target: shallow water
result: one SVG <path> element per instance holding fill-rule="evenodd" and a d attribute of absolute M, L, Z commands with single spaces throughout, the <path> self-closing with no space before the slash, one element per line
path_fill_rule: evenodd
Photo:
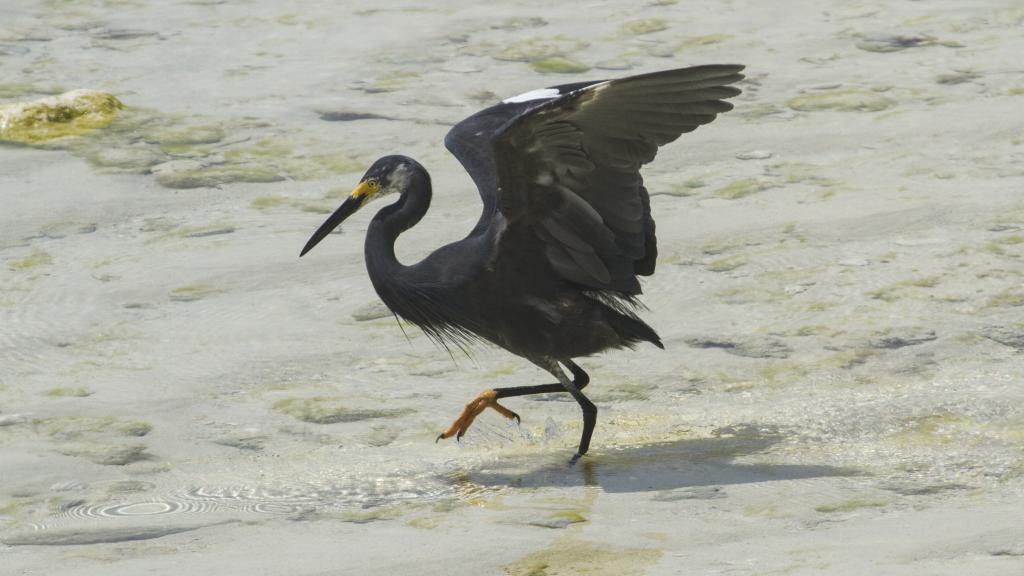
<path fill-rule="evenodd" d="M 1018 122 L 1024 79 L 1018 65 L 1024 12 L 1014 3 L 798 3 L 785 20 L 762 4 L 589 3 L 583 8 L 532 2 L 450 2 L 440 6 L 194 1 L 152 3 L 110 1 L 24 2 L 0 7 L 0 103 L 32 100 L 80 87 L 112 92 L 128 106 L 111 125 L 75 138 L 34 146 L 0 143 L 0 551 L 12 573 L 361 573 L 653 574 L 694 573 L 940 573 L 1011 574 L 1022 568 L 1024 310 L 1024 136 Z M 667 344 L 584 359 L 600 414 L 591 456 L 568 468 L 581 426 L 577 405 L 558 395 L 509 402 L 524 419 L 518 427 L 488 412 L 460 443 L 433 440 L 482 388 L 546 382 L 548 377 L 523 360 L 487 347 L 450 355 L 380 311 L 363 267 L 361 242 L 370 215 L 362 213 L 300 261 L 297 250 L 376 157 L 395 152 L 417 157 L 431 172 L 436 193 L 431 211 L 397 246 L 407 262 L 467 233 L 480 213 L 473 185 L 440 143 L 449 125 L 496 100 L 542 86 L 711 62 L 745 62 L 749 72 L 735 110 L 663 149 L 644 173 L 660 235 L 658 273 L 644 284 L 647 317 Z"/>

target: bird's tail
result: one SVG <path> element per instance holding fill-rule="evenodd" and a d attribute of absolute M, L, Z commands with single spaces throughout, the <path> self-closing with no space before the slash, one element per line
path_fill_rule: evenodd
<path fill-rule="evenodd" d="M 634 315 L 617 311 L 616 310 L 606 309 L 606 317 L 609 324 L 622 339 L 625 346 L 631 347 L 636 343 L 644 341 L 649 342 L 662 349 L 665 349 L 656 331 Z"/>

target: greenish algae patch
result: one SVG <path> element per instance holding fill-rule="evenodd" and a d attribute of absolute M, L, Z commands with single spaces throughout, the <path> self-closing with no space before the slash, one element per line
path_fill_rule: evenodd
<path fill-rule="evenodd" d="M 715 197 L 727 199 L 739 199 L 768 189 L 774 186 L 771 183 L 754 178 L 744 178 L 732 182 L 714 192 Z"/>
<path fill-rule="evenodd" d="M 420 80 L 421 76 L 418 72 L 406 71 L 399 70 L 379 76 L 370 82 L 362 86 L 362 90 L 368 93 L 379 93 L 392 92 L 412 87 L 415 84 Z"/>
<path fill-rule="evenodd" d="M 157 182 L 165 187 L 175 189 L 188 189 L 204 187 L 213 187 L 230 183 L 266 183 L 282 181 L 284 177 L 279 174 L 277 170 L 259 164 L 223 164 L 217 165 L 204 166 L 178 171 L 163 172 L 157 175 Z"/>
<path fill-rule="evenodd" d="M 123 103 L 111 94 L 90 90 L 76 90 L 59 95 L 29 102 L 9 104 L 0 106 L 0 140 L 16 142 L 32 145 L 64 137 L 77 136 L 108 125 L 114 120 L 116 113 L 124 107 Z"/>
<path fill-rule="evenodd" d="M 854 498 L 834 503 L 820 505 L 815 507 L 815 511 L 823 513 L 848 513 L 859 509 L 884 507 L 889 503 L 883 500 L 859 498 Z"/>
<path fill-rule="evenodd" d="M 195 148 L 217 143 L 223 140 L 226 135 L 224 129 L 218 125 L 202 125 L 183 128 L 168 129 L 157 132 L 151 136 L 159 145 L 161 150 L 169 154 L 189 154 Z M 205 148 L 199 148 L 198 152 L 204 152 Z"/>
<path fill-rule="evenodd" d="M 712 272 L 716 272 L 720 273 L 734 270 L 743 266 L 747 263 L 747 259 L 741 255 L 736 255 L 715 260 L 705 265 L 705 269 Z"/>
<path fill-rule="evenodd" d="M 102 434 L 113 434 L 122 436 L 139 437 L 144 436 L 152 430 L 152 425 L 143 421 L 126 421 L 108 417 L 68 416 L 38 419 L 33 422 L 34 430 L 38 433 L 46 435 L 58 441 L 76 440 L 93 435 Z"/>
<path fill-rule="evenodd" d="M 68 456 L 84 458 L 97 464 L 111 466 L 124 466 L 131 463 L 149 459 L 150 455 L 146 453 L 146 446 L 142 444 L 116 445 L 71 443 L 60 447 L 59 451 L 63 454 Z"/>
<path fill-rule="evenodd" d="M 580 540 L 569 535 L 554 540 L 548 547 L 525 556 L 515 562 L 504 567 L 508 576 L 572 576 L 583 574 L 594 576 L 639 576 L 646 573 L 647 569 L 662 556 L 663 552 L 659 549 L 638 547 L 634 548 L 620 547 L 604 543 Z"/>
<path fill-rule="evenodd" d="M 866 363 L 876 352 L 868 349 L 857 349 L 837 352 L 818 361 L 814 364 L 819 368 L 824 369 L 850 369 L 856 366 Z"/>
<path fill-rule="evenodd" d="M 772 361 L 759 370 L 762 381 L 769 386 L 778 386 L 797 381 L 806 376 L 807 370 L 801 363 L 790 361 Z"/>
<path fill-rule="evenodd" d="M 884 110 L 896 104 L 894 100 L 870 90 L 851 88 L 809 92 L 790 99 L 787 104 L 790 108 L 800 111 L 816 111 L 829 110 L 853 112 L 875 112 Z"/>
<path fill-rule="evenodd" d="M 719 43 L 734 38 L 731 34 L 718 33 L 716 34 L 704 35 L 688 38 L 679 44 L 677 47 L 682 49 Z"/>
<path fill-rule="evenodd" d="M 281 207 L 287 207 L 310 213 L 325 214 L 333 212 L 333 206 L 329 205 L 325 205 L 313 200 L 294 198 L 283 196 L 261 196 L 254 199 L 250 204 L 252 208 L 259 210 L 266 210 Z"/>
<path fill-rule="evenodd" d="M 419 517 L 409 520 L 406 524 L 411 527 L 420 529 L 429 530 L 437 528 L 440 524 L 440 519 L 433 517 Z"/>
<path fill-rule="evenodd" d="M 623 33 L 634 35 L 641 35 L 653 33 L 665 30 L 670 27 L 669 21 L 659 18 L 651 18 L 647 19 L 635 20 L 623 24 L 620 28 Z"/>
<path fill-rule="evenodd" d="M 344 511 L 326 515 L 329 517 L 345 522 L 360 524 L 396 519 L 402 515 L 402 510 L 397 506 L 382 506 L 361 510 Z"/>
<path fill-rule="evenodd" d="M 564 57 L 571 53 L 586 47 L 588 43 L 560 36 L 542 38 L 531 38 L 508 46 L 493 53 L 492 57 L 499 60 L 525 62 L 532 62 L 559 57 Z"/>
<path fill-rule="evenodd" d="M 52 264 L 53 260 L 49 253 L 37 249 L 32 251 L 29 255 L 21 259 L 8 260 L 7 263 L 8 268 L 13 271 L 34 269 L 38 267 Z"/>
<path fill-rule="evenodd" d="M 923 288 L 927 289 L 936 287 L 941 281 L 941 277 L 936 276 L 932 277 L 926 277 L 901 281 L 888 286 L 867 292 L 867 295 L 872 298 L 888 302 L 893 302 L 906 297 L 912 288 Z"/>
<path fill-rule="evenodd" d="M 174 289 L 170 293 L 170 299 L 175 301 L 184 302 L 194 301 L 211 295 L 223 292 L 225 290 L 204 284 L 191 284 L 181 286 Z"/>
<path fill-rule="evenodd" d="M 541 73 L 561 73 L 565 74 L 586 72 L 591 67 L 574 59 L 557 56 L 531 62 L 530 67 L 534 70 Z"/>
<path fill-rule="evenodd" d="M 903 430 L 888 437 L 891 441 L 903 445 L 947 445 L 959 440 L 958 436 L 964 432 L 966 428 L 975 428 L 975 422 L 966 416 L 952 412 L 943 412 L 931 415 L 905 419 Z"/>
<path fill-rule="evenodd" d="M 1017 288 L 1010 288 L 990 298 L 986 303 L 986 307 L 1015 307 L 1024 306 L 1024 290 Z"/>
<path fill-rule="evenodd" d="M 91 391 L 84 387 L 57 387 L 46 390 L 44 394 L 50 397 L 87 397 L 93 394 Z"/>
<path fill-rule="evenodd" d="M 605 403 L 610 403 L 626 401 L 641 401 L 649 399 L 651 387 L 637 384 L 626 384 L 624 383 L 607 385 L 600 390 L 594 390 L 589 396 L 595 401 Z"/>
<path fill-rule="evenodd" d="M 302 421 L 318 424 L 329 424 L 359 421 L 378 418 L 395 418 L 411 413 L 410 409 L 355 409 L 347 407 L 339 397 L 328 397 L 319 396 L 308 398 L 290 398 L 279 400 L 272 405 L 273 409 L 286 414 Z"/>

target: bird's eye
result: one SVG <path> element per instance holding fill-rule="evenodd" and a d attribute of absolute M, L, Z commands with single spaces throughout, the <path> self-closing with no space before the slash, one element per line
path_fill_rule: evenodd
<path fill-rule="evenodd" d="M 378 192 L 380 188 L 380 184 L 378 178 L 371 178 L 366 181 L 368 187 L 370 191 L 374 193 Z"/>

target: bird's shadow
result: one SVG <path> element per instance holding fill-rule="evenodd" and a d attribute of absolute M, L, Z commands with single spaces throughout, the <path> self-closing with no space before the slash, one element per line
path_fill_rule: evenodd
<path fill-rule="evenodd" d="M 823 465 L 789 464 L 764 464 L 735 462 L 738 458 L 763 452 L 784 439 L 785 435 L 777 430 L 751 426 L 738 426 L 720 430 L 710 437 L 678 440 L 594 451 L 574 465 L 567 465 L 567 458 L 554 461 L 549 456 L 539 461 L 536 456 L 505 459 L 470 470 L 464 470 L 448 479 L 454 483 L 493 489 L 509 487 L 518 488 L 596 486 L 609 493 L 643 492 L 786 480 L 859 475 L 858 471 L 848 468 Z"/>

